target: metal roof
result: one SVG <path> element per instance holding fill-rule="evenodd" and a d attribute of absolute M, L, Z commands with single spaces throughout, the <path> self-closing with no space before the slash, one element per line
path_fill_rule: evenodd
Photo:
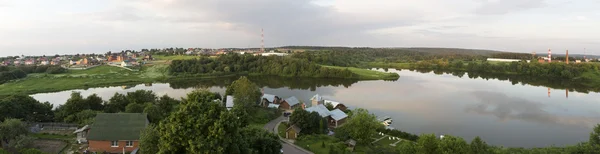
<path fill-rule="evenodd" d="M 335 107 L 340 104 L 342 104 L 342 103 L 334 101 L 328 100 L 324 100 L 324 104 L 330 103 L 330 105 L 331 103 L 333 107 Z"/>
<path fill-rule="evenodd" d="M 228 110 L 234 106 L 234 97 L 230 95 L 227 95 L 226 98 L 226 108 L 228 108 Z"/>
<path fill-rule="evenodd" d="M 275 95 L 269 94 L 263 94 L 262 98 L 266 99 L 270 102 L 274 102 L 275 98 Z"/>
<path fill-rule="evenodd" d="M 271 108 L 279 108 L 280 105 L 278 104 L 269 104 L 268 107 Z"/>
<path fill-rule="evenodd" d="M 290 97 L 284 100 L 289 104 L 289 106 L 293 106 L 300 103 L 300 102 L 295 96 L 291 96 L 293 97 Z"/>
<path fill-rule="evenodd" d="M 344 112 L 338 109 L 336 109 L 331 111 L 330 110 L 331 117 L 335 120 L 337 121 L 345 118 L 349 116 L 348 115 L 344 113 Z"/>
<path fill-rule="evenodd" d="M 325 117 L 330 116 L 331 114 L 328 110 L 323 104 L 319 104 L 319 105 L 307 108 L 305 110 L 309 112 L 317 112 L 320 116 Z"/>
<path fill-rule="evenodd" d="M 322 99 L 322 97 L 318 94 L 314 95 L 310 100 L 312 100 L 321 101 Z"/>

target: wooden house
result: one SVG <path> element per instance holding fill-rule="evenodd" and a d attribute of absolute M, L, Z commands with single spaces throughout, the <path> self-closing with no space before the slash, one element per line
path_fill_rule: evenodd
<path fill-rule="evenodd" d="M 301 128 L 297 127 L 296 125 L 294 125 L 290 126 L 290 127 L 286 129 L 286 138 L 289 139 L 296 139 L 301 131 Z"/>

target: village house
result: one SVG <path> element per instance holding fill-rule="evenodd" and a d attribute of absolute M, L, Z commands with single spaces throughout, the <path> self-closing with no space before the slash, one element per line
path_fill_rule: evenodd
<path fill-rule="evenodd" d="M 346 111 L 347 109 L 347 107 L 343 104 L 339 102 L 329 100 L 325 100 L 323 101 L 325 105 L 330 104 L 332 105 L 334 109 L 339 109 L 343 111 Z"/>
<path fill-rule="evenodd" d="M 301 128 L 297 127 L 296 125 L 294 125 L 290 126 L 290 127 L 286 129 L 286 137 L 287 139 L 291 139 L 293 140 L 297 138 L 299 133 L 301 132 Z"/>
<path fill-rule="evenodd" d="M 152 55 L 148 54 L 146 54 L 142 60 L 147 61 L 153 60 Z"/>
<path fill-rule="evenodd" d="M 261 106 L 266 107 L 270 105 L 271 104 L 280 104 L 281 97 L 280 99 L 278 96 L 270 94 L 264 94 L 264 92 L 261 98 L 260 105 Z"/>
<path fill-rule="evenodd" d="M 6 66 L 11 65 L 11 62 L 8 60 L 4 60 L 6 61 L 3 61 L 1 65 Z"/>
<path fill-rule="evenodd" d="M 294 110 L 296 108 L 303 107 L 304 104 L 300 103 L 300 101 L 294 96 L 287 98 L 281 102 L 279 108 L 285 110 Z"/>
<path fill-rule="evenodd" d="M 128 61 L 130 60 L 124 60 L 126 61 L 122 61 L 120 65 L 122 67 L 128 67 L 132 66 L 131 62 Z"/>
<path fill-rule="evenodd" d="M 24 62 L 20 59 L 16 59 L 18 60 L 14 60 L 13 64 L 16 66 L 22 65 L 23 63 Z"/>
<path fill-rule="evenodd" d="M 48 65 L 51 63 L 47 60 L 44 60 L 40 62 L 40 65 Z"/>
<path fill-rule="evenodd" d="M 36 64 L 36 60 L 34 59 L 29 59 L 25 61 L 25 65 L 35 65 Z"/>
<path fill-rule="evenodd" d="M 142 113 L 98 113 L 95 118 L 88 135 L 86 139 L 89 145 L 88 150 L 91 152 L 105 152 L 114 153 L 131 152 L 139 148 L 140 133 L 149 123 L 146 114 Z"/>
<path fill-rule="evenodd" d="M 336 128 L 344 123 L 345 123 L 346 119 L 347 119 L 348 115 L 339 109 L 335 109 L 331 111 L 330 111 L 322 104 L 318 104 L 320 105 L 312 106 L 310 107 L 305 109 L 306 111 L 311 112 L 317 112 L 321 117 L 326 118 L 330 127 Z"/>

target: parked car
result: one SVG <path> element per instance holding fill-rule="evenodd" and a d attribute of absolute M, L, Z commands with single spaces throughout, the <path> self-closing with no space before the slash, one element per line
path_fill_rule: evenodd
<path fill-rule="evenodd" d="M 287 117 L 291 115 L 291 112 L 285 112 L 283 113 L 284 117 Z"/>

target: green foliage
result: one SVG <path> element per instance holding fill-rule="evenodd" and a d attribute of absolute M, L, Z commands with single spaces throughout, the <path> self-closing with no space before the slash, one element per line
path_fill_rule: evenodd
<path fill-rule="evenodd" d="M 27 148 L 29 149 L 24 149 L 19 152 L 22 154 L 46 154 L 41 151 L 37 149 L 31 148 Z M 1 154 L 1 151 L 0 153 Z"/>
<path fill-rule="evenodd" d="M 228 74 L 229 72 L 240 73 L 249 73 L 267 75 L 302 77 L 315 77 L 338 78 L 357 78 L 357 75 L 348 70 L 333 69 L 322 67 L 316 64 L 310 62 L 310 60 L 297 58 L 274 56 L 260 56 L 232 54 L 228 54 L 224 55 L 221 55 L 216 59 L 204 57 L 200 57 L 199 59 L 187 60 L 173 60 L 170 66 L 171 73 L 177 75 L 209 75 Z"/>
<path fill-rule="evenodd" d="M 8 144 L 9 143 L 13 140 L 17 139 L 18 136 L 23 135 L 27 135 L 28 131 L 24 122 L 23 124 L 20 120 L 16 119 L 6 119 L 1 123 L 0 124 L 0 142 L 4 142 L 4 144 Z"/>
<path fill-rule="evenodd" d="M 125 112 L 128 113 L 143 113 L 144 109 L 144 105 L 142 104 L 135 103 L 131 103 L 126 106 Z"/>
<path fill-rule="evenodd" d="M 105 109 L 104 111 L 108 113 L 114 113 L 122 111 L 125 111 L 126 106 L 130 103 L 129 102 L 126 95 L 115 93 L 109 100 L 109 102 L 105 105 Z"/>
<path fill-rule="evenodd" d="M 436 134 L 422 134 L 417 141 L 417 146 L 416 148 L 417 154 L 437 154 L 442 152 L 439 146 L 439 142 L 440 142 L 435 135 Z"/>
<path fill-rule="evenodd" d="M 70 123 L 75 123 L 79 125 L 79 126 L 83 126 L 87 125 L 92 124 L 95 117 L 98 112 L 99 114 L 99 111 L 89 110 L 84 110 L 82 111 L 72 115 L 67 116 L 64 120 L 65 122 Z"/>
<path fill-rule="evenodd" d="M 267 131 L 261 128 L 245 128 L 241 130 L 242 135 L 245 139 L 245 143 L 249 143 L 250 149 L 251 149 L 253 153 L 264 154 L 279 154 L 282 147 L 281 142 L 278 137 L 274 134 Z"/>
<path fill-rule="evenodd" d="M 471 141 L 470 148 L 470 153 L 473 154 L 488 153 L 490 149 L 486 142 L 482 140 L 480 140 L 482 139 L 478 136 Z"/>
<path fill-rule="evenodd" d="M 0 84 L 1 84 L 8 81 L 17 79 L 24 78 L 28 75 L 26 74 L 35 73 L 43 73 L 56 74 L 63 73 L 67 72 L 67 70 L 59 66 L 54 66 L 42 65 L 40 66 L 22 66 L 14 67 L 0 66 Z"/>
<path fill-rule="evenodd" d="M 469 152 L 470 150 L 469 144 L 463 139 L 459 137 L 455 137 L 450 135 L 445 135 L 441 140 L 439 143 L 439 147 L 441 152 L 447 154 L 465 154 Z"/>
<path fill-rule="evenodd" d="M 401 151 L 403 153 L 409 154 L 413 154 L 417 152 L 416 149 L 416 144 L 412 142 L 402 141 L 396 145 L 398 147 L 399 151 Z"/>
<path fill-rule="evenodd" d="M 22 119 L 26 121 L 35 122 L 47 122 L 53 120 L 54 114 L 52 111 L 53 105 L 47 102 L 41 103 L 35 99 L 30 96 L 24 95 L 13 95 L 15 96 L 10 96 L 0 99 L 0 122 L 7 118 L 13 118 Z"/>
<path fill-rule="evenodd" d="M 248 145 L 244 140 L 240 132 L 241 124 L 233 113 L 229 112 L 218 102 L 212 101 L 219 96 L 218 94 L 205 91 L 195 91 L 189 94 L 187 99 L 181 105 L 178 111 L 174 112 L 166 119 L 160 123 L 158 131 L 160 135 L 159 144 L 159 153 L 246 153 Z"/>
<path fill-rule="evenodd" d="M 127 93 L 127 97 L 128 103 L 134 103 L 141 104 L 149 102 L 156 102 L 157 98 L 153 91 L 147 90 L 135 90 L 137 91 Z"/>
<path fill-rule="evenodd" d="M 22 134 L 21 134 L 14 139 L 9 142 L 8 147 L 14 149 L 21 149 L 25 148 L 30 147 L 35 139 L 34 137 L 29 136 Z"/>
<path fill-rule="evenodd" d="M 0 149 L 0 154 L 11 154 L 9 152 L 1 148 Z"/>
<path fill-rule="evenodd" d="M 353 111 L 349 118 L 343 126 L 338 128 L 349 135 L 349 137 L 355 140 L 359 143 L 363 143 L 364 144 L 369 143 L 373 140 L 371 136 L 376 134 L 378 129 L 384 128 L 384 125 L 380 123 L 377 119 L 375 115 L 369 113 L 367 109 L 358 108 Z"/>
<path fill-rule="evenodd" d="M 589 143 L 594 146 L 599 146 L 600 148 L 600 124 L 597 124 L 593 129 L 591 133 L 590 132 Z"/>
<path fill-rule="evenodd" d="M 290 117 L 290 123 L 291 125 L 295 125 L 301 129 L 300 135 L 321 134 L 325 133 L 327 128 L 327 123 L 326 119 L 322 118 L 318 113 L 314 112 L 309 112 L 305 110 L 301 109 L 296 109 Z"/>
<path fill-rule="evenodd" d="M 232 83 L 228 88 L 229 90 L 229 88 L 233 89 L 234 104 L 234 106 L 239 106 L 242 108 L 247 108 L 255 106 L 258 101 L 260 100 L 261 94 L 259 87 L 255 84 L 253 83 L 245 77 L 240 77 L 240 78 Z"/>
<path fill-rule="evenodd" d="M 95 94 L 91 95 L 84 99 L 79 92 L 73 92 L 70 97 L 65 104 L 59 106 L 55 111 L 55 115 L 56 120 L 61 121 L 66 121 L 68 120 L 72 122 L 83 122 L 81 118 L 77 117 L 73 117 L 73 115 L 75 115 L 80 112 L 86 110 L 101 111 L 103 108 L 102 102 L 103 102 L 101 98 Z"/>
<path fill-rule="evenodd" d="M 140 152 L 142 154 L 155 154 L 159 152 L 159 147 L 158 149 L 159 141 L 159 133 L 155 125 L 150 125 L 143 130 L 142 131 L 140 135 L 140 142 L 139 140 Z"/>

